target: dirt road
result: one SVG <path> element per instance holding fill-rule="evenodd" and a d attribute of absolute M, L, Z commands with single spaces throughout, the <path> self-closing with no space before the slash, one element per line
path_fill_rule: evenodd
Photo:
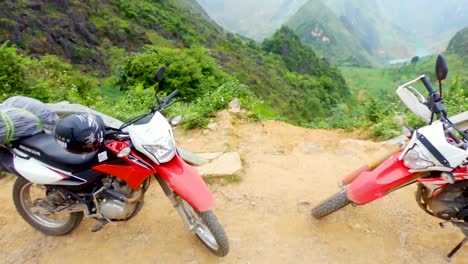
<path fill-rule="evenodd" d="M 419 209 L 413 197 L 414 187 L 407 188 L 364 207 L 355 208 L 351 206 L 320 221 L 311 219 L 309 202 L 312 206 L 338 190 L 337 183 L 342 176 L 363 163 L 372 159 L 382 148 L 380 144 L 350 140 L 354 136 L 343 132 L 305 129 L 273 121 L 253 124 L 232 120 L 223 112 L 218 120 L 219 125 L 216 131 L 177 132 L 179 145 L 195 152 L 235 150 L 242 154 L 244 165 L 240 183 L 228 183 L 228 179 L 210 184 L 216 198 L 215 212 L 230 238 L 231 250 L 227 257 L 220 259 L 211 255 L 194 236 L 187 232 L 177 214 L 157 184 L 153 184 L 146 197 L 146 203 L 141 213 L 132 221 L 109 225 L 96 234 L 89 231 L 96 223 L 92 220 L 85 220 L 72 234 L 62 237 L 47 237 L 29 227 L 16 212 L 11 198 L 12 178 L 0 179 L 0 263 L 212 263 L 445 263 L 444 256 L 463 237 L 460 231 L 450 226 L 443 230 L 438 227 L 438 220 L 427 215 Z M 468 245 L 457 256 L 453 263 L 467 263 Z"/>

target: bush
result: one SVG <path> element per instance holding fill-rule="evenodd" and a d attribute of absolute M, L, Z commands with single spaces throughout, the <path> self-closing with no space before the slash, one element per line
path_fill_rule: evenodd
<path fill-rule="evenodd" d="M 231 79 L 217 65 L 204 48 L 198 47 L 187 49 L 159 48 L 148 46 L 144 52 L 134 54 L 116 73 L 115 84 L 123 90 L 128 90 L 132 87 L 139 86 L 150 88 L 154 88 L 155 84 L 154 75 L 158 68 L 162 66 L 166 67 L 166 71 L 164 81 L 164 87 L 160 92 L 165 93 L 169 93 L 176 89 L 179 89 L 182 97 L 186 97 L 188 101 L 191 101 L 207 92 L 212 91 L 223 84 L 225 81 Z"/>
<path fill-rule="evenodd" d="M 24 64 L 25 58 L 21 55 L 17 54 L 16 48 L 8 46 L 8 41 L 0 45 L 0 99 L 4 99 L 8 97 L 11 93 L 28 93 L 27 89 L 28 87 L 25 81 L 26 73 L 27 70 Z"/>
<path fill-rule="evenodd" d="M 97 93 L 92 87 L 97 85 L 97 81 L 84 75 L 80 72 L 74 69 L 73 66 L 62 61 L 57 56 L 47 55 L 38 60 L 29 58 L 17 53 L 16 47 L 7 47 L 8 43 L 4 43 L 0 48 L 0 101 L 15 95 L 23 95 L 33 97 L 46 102 L 68 101 L 85 105 L 92 105 L 102 100 Z"/>

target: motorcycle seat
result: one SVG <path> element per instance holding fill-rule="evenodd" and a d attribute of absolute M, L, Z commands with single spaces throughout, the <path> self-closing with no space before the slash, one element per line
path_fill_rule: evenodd
<path fill-rule="evenodd" d="M 40 161 L 64 171 L 71 172 L 83 171 L 99 163 L 98 156 L 99 150 L 90 153 L 82 154 L 76 154 L 69 152 L 57 143 L 55 139 L 51 134 L 40 133 L 35 135 L 17 140 L 12 142 L 12 146 Z"/>

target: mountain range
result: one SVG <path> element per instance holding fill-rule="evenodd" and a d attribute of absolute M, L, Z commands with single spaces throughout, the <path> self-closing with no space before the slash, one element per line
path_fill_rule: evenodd
<path fill-rule="evenodd" d="M 232 31 L 240 34 L 246 37 L 261 41 L 265 38 L 270 36 L 287 21 L 289 17 L 293 15 L 308 0 L 258 0 L 254 1 L 246 0 L 239 0 L 235 1 L 227 0 L 197 0 L 200 4 L 215 21 L 222 26 Z"/>
<path fill-rule="evenodd" d="M 210 0 L 198 0 L 212 18 L 228 29 L 243 35 L 259 40 L 272 34 L 276 28 L 285 23 L 291 27 L 306 43 L 310 44 L 317 53 L 329 60 L 344 65 L 352 64 L 363 65 L 374 65 L 394 59 L 428 55 L 445 49 L 451 37 L 458 31 L 468 25 L 468 0 L 445 0 L 437 1 L 417 0 L 408 1 L 400 0 L 392 1 L 376 0 L 356 1 L 348 0 L 268 1 L 256 1 Z"/>

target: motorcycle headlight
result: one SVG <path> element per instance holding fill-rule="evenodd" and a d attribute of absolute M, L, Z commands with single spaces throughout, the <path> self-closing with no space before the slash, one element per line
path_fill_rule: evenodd
<path fill-rule="evenodd" d="M 431 161 L 421 152 L 420 147 L 416 144 L 415 144 L 412 149 L 407 152 L 403 158 L 404 164 L 406 166 L 412 169 L 417 170 L 426 169 L 426 168 L 435 166 L 435 164 Z"/>
<path fill-rule="evenodd" d="M 155 141 L 154 144 L 143 145 L 141 146 L 145 149 L 159 161 L 159 163 L 164 163 L 170 161 L 174 157 L 176 153 L 176 149 L 172 139 L 169 134 L 167 137 L 162 137 Z"/>

